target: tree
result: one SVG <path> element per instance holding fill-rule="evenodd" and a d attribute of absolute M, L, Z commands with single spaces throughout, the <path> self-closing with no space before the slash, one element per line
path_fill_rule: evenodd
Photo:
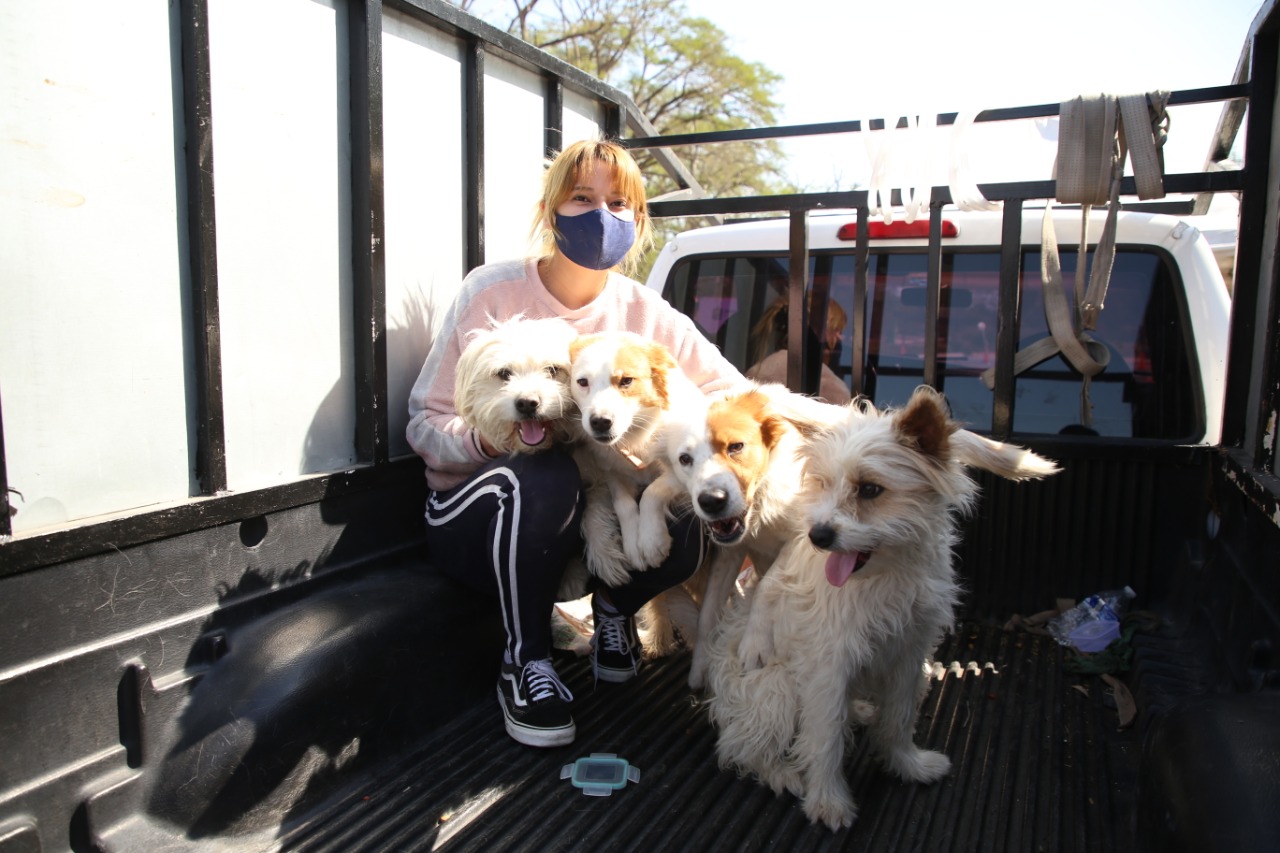
<path fill-rule="evenodd" d="M 457 0 L 460 7 L 628 93 L 662 135 L 776 125 L 775 89 L 783 78 L 760 63 L 746 61 L 728 49 L 726 34 L 708 19 L 688 16 L 683 0 L 512 0 L 504 16 L 493 0 Z M 710 196 L 720 197 L 793 191 L 784 178 L 785 155 L 776 140 L 676 147 L 673 152 L 685 163 Z M 676 189 L 676 185 L 646 152 L 636 152 L 651 197 Z M 683 227 L 679 222 L 658 223 L 661 231 L 669 233 Z"/>

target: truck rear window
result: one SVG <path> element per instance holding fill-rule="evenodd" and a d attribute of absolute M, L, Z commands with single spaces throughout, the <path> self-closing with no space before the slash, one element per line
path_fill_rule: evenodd
<path fill-rule="evenodd" d="M 1169 262 L 1158 252 L 1119 249 L 1104 308 L 1093 336 L 1107 345 L 1111 363 L 1091 382 L 1091 417 L 1082 414 L 1081 377 L 1060 354 L 1015 377 L 1013 430 L 1025 434 L 1079 433 L 1151 439 L 1196 440 L 1203 429 L 1196 419 L 1198 393 L 1186 331 L 1185 311 Z M 770 255 L 688 258 L 673 270 L 664 293 L 744 372 L 765 371 L 763 377 L 785 382 L 787 257 Z M 993 395 L 979 377 L 994 364 L 1000 254 L 993 250 L 944 252 L 937 343 L 939 384 L 957 419 L 981 431 L 991 426 Z M 926 257 L 923 252 L 886 250 L 869 256 L 865 313 L 867 347 L 863 393 L 880 406 L 903 404 L 924 374 Z M 816 252 L 811 256 L 809 282 L 825 283 L 829 289 L 828 334 L 821 344 L 823 363 L 819 395 L 838 402 L 849 394 L 851 379 L 854 255 Z M 1019 348 L 1049 334 L 1044 314 L 1039 251 L 1023 252 Z M 1062 263 L 1070 291 L 1077 255 L 1063 248 Z M 818 352 L 819 341 L 810 341 L 810 352 Z"/>

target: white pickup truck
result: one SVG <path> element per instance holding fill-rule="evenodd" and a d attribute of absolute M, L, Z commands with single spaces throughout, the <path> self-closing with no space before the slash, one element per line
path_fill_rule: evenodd
<path fill-rule="evenodd" d="M 1015 376 L 1012 431 L 1021 434 L 1082 434 L 1214 445 L 1221 425 L 1230 296 L 1208 240 L 1188 220 L 1170 215 L 1122 211 L 1117 218 L 1117 253 L 1104 306 L 1091 337 L 1105 345 L 1111 356 L 1104 370 L 1090 381 L 1088 413 L 1081 411 L 1082 376 L 1059 354 Z M 865 301 L 861 312 L 855 312 L 856 214 L 853 210 L 814 213 L 808 220 L 809 269 L 806 284 L 810 312 L 823 310 L 811 297 L 815 292 L 828 294 L 821 391 L 826 398 L 854 391 L 854 317 L 860 314 L 866 334 L 859 391 L 881 405 L 903 403 L 925 376 L 928 219 L 871 219 Z M 679 234 L 664 245 L 647 283 L 687 313 L 739 368 L 785 382 L 785 320 L 789 266 L 789 221 L 769 218 L 701 228 Z M 1002 213 L 943 209 L 940 289 L 936 333 L 936 379 L 958 419 L 980 430 L 992 426 L 993 395 L 989 386 L 996 353 Z M 1042 292 L 1040 234 L 1043 208 L 1023 212 L 1018 348 L 1050 335 Z M 1081 224 L 1081 210 L 1063 207 L 1052 211 L 1069 296 L 1074 277 Z M 1091 214 L 1091 241 L 1101 233 L 1105 213 Z"/>

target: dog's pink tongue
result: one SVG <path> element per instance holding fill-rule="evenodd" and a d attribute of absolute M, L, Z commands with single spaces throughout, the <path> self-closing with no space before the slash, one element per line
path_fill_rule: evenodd
<path fill-rule="evenodd" d="M 536 446 L 542 442 L 546 436 L 546 430 L 544 424 L 538 420 L 524 420 L 519 423 L 519 431 L 522 442 L 529 446 Z"/>
<path fill-rule="evenodd" d="M 869 560 L 869 554 L 858 551 L 844 553 L 838 552 L 831 553 L 827 560 L 825 569 L 828 582 L 835 587 L 841 587 L 848 581 L 852 574 L 862 567 Z"/>

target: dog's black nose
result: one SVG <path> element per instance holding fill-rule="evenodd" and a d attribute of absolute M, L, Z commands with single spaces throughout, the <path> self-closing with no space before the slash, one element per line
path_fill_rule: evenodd
<path fill-rule="evenodd" d="M 518 398 L 514 404 L 517 412 L 521 415 L 527 417 L 531 417 L 535 415 L 539 407 L 539 401 L 535 399 L 525 398 Z"/>
<path fill-rule="evenodd" d="M 719 513 L 725 508 L 728 502 L 728 496 L 726 491 L 722 489 L 710 489 L 699 494 L 697 499 L 700 507 L 708 513 L 713 514 Z"/>
<path fill-rule="evenodd" d="M 835 541 L 836 537 L 836 532 L 830 525 L 824 524 L 819 524 L 811 527 L 808 534 L 810 540 L 816 547 L 824 549 L 830 548 Z"/>
<path fill-rule="evenodd" d="M 598 433 L 606 433 L 611 430 L 613 421 L 608 417 L 594 416 L 589 419 L 589 423 L 592 430 Z"/>

